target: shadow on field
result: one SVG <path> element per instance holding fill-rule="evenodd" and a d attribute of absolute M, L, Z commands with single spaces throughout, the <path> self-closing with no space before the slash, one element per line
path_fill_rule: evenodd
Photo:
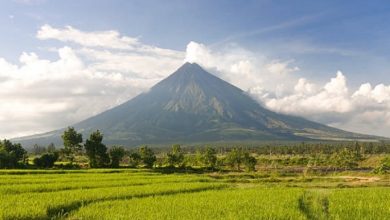
<path fill-rule="evenodd" d="M 298 201 L 300 211 L 308 218 L 306 219 L 315 220 L 324 220 L 329 219 L 329 201 L 327 196 L 325 192 L 321 191 L 304 191 L 304 192 L 300 197 Z"/>
<path fill-rule="evenodd" d="M 176 173 L 193 174 L 205 174 L 213 172 L 224 172 L 223 170 L 217 169 L 202 168 L 186 167 L 158 167 L 153 169 L 147 170 L 150 172 L 154 172 L 162 174 L 172 174 Z"/>

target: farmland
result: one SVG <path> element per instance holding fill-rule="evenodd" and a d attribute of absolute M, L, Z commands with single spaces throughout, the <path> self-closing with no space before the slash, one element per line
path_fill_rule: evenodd
<path fill-rule="evenodd" d="M 317 176 L 294 176 L 275 173 L 249 172 L 230 172 L 226 173 L 214 172 L 201 174 L 187 173 L 164 174 L 154 169 L 86 169 L 82 170 L 0 170 L 0 200 L 1 204 L 0 215 L 1 219 L 386 219 L 390 214 L 390 196 L 389 179 L 387 175 L 380 175 L 376 176 L 354 172 Z"/>

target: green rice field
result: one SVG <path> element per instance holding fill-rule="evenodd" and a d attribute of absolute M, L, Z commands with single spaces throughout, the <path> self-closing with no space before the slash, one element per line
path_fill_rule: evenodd
<path fill-rule="evenodd" d="M 217 178 L 213 175 L 199 174 L 163 174 L 147 170 L 125 169 L 101 169 L 97 170 L 75 170 L 71 171 L 51 170 L 6 170 L 0 171 L 0 219 L 389 219 L 390 213 L 390 188 L 383 186 L 361 186 L 341 188 L 337 187 L 317 187 L 313 183 L 305 185 L 281 184 L 274 184 L 269 181 L 249 181 L 232 178 Z"/>

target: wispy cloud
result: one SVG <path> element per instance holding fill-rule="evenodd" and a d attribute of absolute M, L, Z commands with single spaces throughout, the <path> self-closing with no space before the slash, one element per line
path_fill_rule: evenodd
<path fill-rule="evenodd" d="M 19 4 L 28 5 L 37 5 L 45 3 L 48 0 L 12 0 L 15 2 Z"/>
<path fill-rule="evenodd" d="M 241 39 L 270 33 L 277 31 L 289 29 L 305 25 L 310 23 L 318 19 L 324 15 L 326 13 L 322 13 L 320 14 L 303 16 L 295 19 L 284 21 L 284 22 L 269 26 L 263 27 L 253 30 L 235 34 L 227 37 L 215 43 L 209 45 L 210 47 L 214 47 L 220 45 L 227 44 L 225 43 L 237 41 Z"/>

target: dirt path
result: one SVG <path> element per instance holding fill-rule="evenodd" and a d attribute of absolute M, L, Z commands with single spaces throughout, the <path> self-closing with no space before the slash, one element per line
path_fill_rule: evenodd
<path fill-rule="evenodd" d="M 383 180 L 381 177 L 375 176 L 356 176 L 348 175 L 344 175 L 342 176 L 332 176 L 318 177 L 325 181 L 325 183 L 327 179 L 331 184 L 331 182 L 336 183 L 343 185 L 355 186 L 370 185 L 375 185 L 380 183 L 384 181 Z"/>
<path fill-rule="evenodd" d="M 349 182 L 356 183 L 370 183 L 379 181 L 382 178 L 376 177 L 370 177 L 354 176 L 338 176 L 336 177 L 331 177 L 334 178 L 338 178 L 343 179 Z"/>

